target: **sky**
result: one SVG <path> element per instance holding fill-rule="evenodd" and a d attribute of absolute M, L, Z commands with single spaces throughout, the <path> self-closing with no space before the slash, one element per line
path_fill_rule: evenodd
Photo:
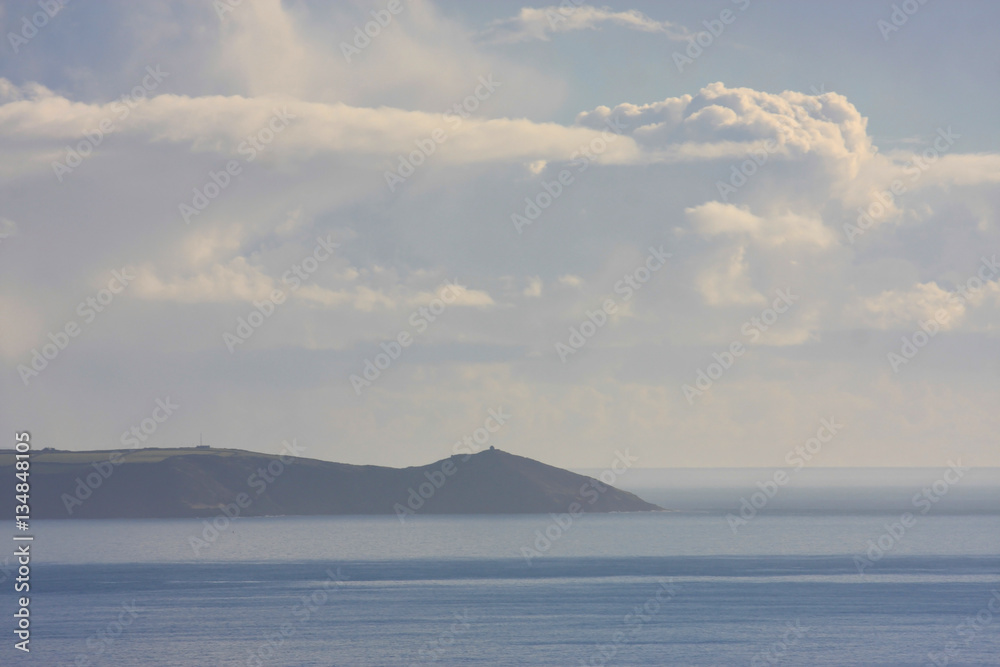
<path fill-rule="evenodd" d="M 514 2 L 194 0 L 95 3 L 21 0 L 0 3 L 0 419 L 8 430 L 31 430 L 36 448 L 97 449 L 204 444 L 274 453 L 294 439 L 309 457 L 348 463 L 411 466 L 490 446 L 564 467 L 602 469 L 627 450 L 634 467 L 771 467 L 806 458 L 809 466 L 999 466 L 1000 190 L 1000 46 L 994 36 L 1000 6 L 992 2 L 803 2 L 750 0 L 531 5 Z"/>

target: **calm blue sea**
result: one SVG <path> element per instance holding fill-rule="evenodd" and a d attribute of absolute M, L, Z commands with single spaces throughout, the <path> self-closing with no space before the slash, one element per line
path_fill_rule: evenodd
<path fill-rule="evenodd" d="M 901 534 L 893 526 L 900 516 L 758 516 L 734 533 L 719 514 L 659 513 L 585 516 L 563 527 L 547 516 L 415 517 L 402 524 L 394 517 L 238 519 L 214 536 L 199 520 L 36 522 L 32 579 L 32 652 L 26 657 L 4 646 L 2 664 L 80 665 L 1000 665 L 1000 518 L 996 516 L 922 516 Z M 3 605 L 14 610 L 7 580 Z M 889 548 L 869 552 L 869 541 Z"/>

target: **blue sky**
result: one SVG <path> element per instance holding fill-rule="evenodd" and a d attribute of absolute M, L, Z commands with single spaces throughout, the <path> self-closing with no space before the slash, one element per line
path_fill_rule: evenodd
<path fill-rule="evenodd" d="M 319 459 L 409 466 L 445 457 L 501 406 L 513 416 L 486 443 L 561 466 L 601 468 L 627 445 L 644 466 L 778 466 L 828 418 L 845 424 L 814 466 L 942 466 L 957 456 L 967 465 L 1000 465 L 996 447 L 997 355 L 1000 149 L 996 116 L 1000 55 L 991 29 L 1000 10 L 990 2 L 926 2 L 885 40 L 877 22 L 892 18 L 893 3 L 696 2 L 583 4 L 573 9 L 515 3 L 405 2 L 367 44 L 344 49 L 387 2 L 316 3 L 245 0 L 223 11 L 192 1 L 70 3 L 22 42 L 23 17 L 39 13 L 36 2 L 9 2 L 0 7 L 0 295 L 3 420 L 53 446 L 76 449 L 114 447 L 167 396 L 182 407 L 144 436 L 146 446 L 211 443 L 272 452 L 294 437 Z M 710 40 L 703 24 L 725 12 L 732 21 Z M 674 62 L 695 40 L 704 51 L 681 69 Z"/>

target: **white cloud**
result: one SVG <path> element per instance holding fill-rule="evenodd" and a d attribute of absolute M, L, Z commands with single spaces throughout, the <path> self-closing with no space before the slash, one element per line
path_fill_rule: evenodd
<path fill-rule="evenodd" d="M 734 252 L 721 254 L 710 266 L 701 271 L 697 279 L 697 284 L 700 292 L 708 305 L 717 306 L 760 304 L 765 303 L 765 298 L 752 286 L 749 274 L 749 265 L 747 261 L 745 248 L 739 247 Z"/>
<path fill-rule="evenodd" d="M 138 267 L 132 293 L 143 299 L 173 301 L 184 303 L 206 303 L 236 301 L 251 301 L 269 298 L 275 287 L 274 281 L 249 264 L 245 258 L 238 257 L 226 263 L 214 264 L 205 271 L 185 276 L 177 276 L 165 279 L 160 277 L 149 263 Z"/>
<path fill-rule="evenodd" d="M 700 233 L 708 237 L 717 236 L 744 237 L 767 246 L 794 245 L 826 248 L 835 244 L 837 239 L 835 234 L 823 224 L 822 219 L 789 213 L 763 218 L 753 214 L 748 209 L 718 202 L 707 202 L 699 206 L 684 210 Z"/>
<path fill-rule="evenodd" d="M 529 279 L 529 283 L 527 287 L 524 288 L 522 294 L 527 297 L 532 297 L 536 298 L 542 296 L 543 283 L 539 277 L 536 276 Z"/>
<path fill-rule="evenodd" d="M 661 160 L 715 159 L 728 157 L 746 159 L 751 151 L 765 150 L 771 142 L 770 160 L 799 159 L 808 154 L 816 155 L 825 161 L 836 181 L 830 185 L 842 187 L 857 174 L 862 164 L 874 157 L 875 150 L 867 133 L 867 121 L 844 96 L 834 93 L 812 95 L 791 91 L 776 94 L 745 88 L 729 88 L 721 83 L 712 83 L 697 93 L 646 105 L 622 104 L 612 108 L 604 106 L 578 115 L 577 124 L 593 128 L 605 127 L 611 119 L 619 118 L 625 123 L 625 133 Z"/>
<path fill-rule="evenodd" d="M 444 132 L 447 140 L 434 149 L 434 162 L 456 164 L 544 159 L 567 160 L 600 136 L 600 132 L 582 127 L 568 127 L 553 123 L 537 123 L 522 119 L 496 119 L 470 118 L 388 108 L 358 108 L 339 103 L 304 102 L 286 97 L 247 98 L 239 96 L 190 97 L 164 94 L 139 102 L 127 117 L 117 122 L 118 131 L 148 143 L 165 142 L 188 144 L 193 152 L 213 152 L 245 160 L 250 153 L 247 137 L 267 130 L 272 119 L 279 116 L 286 124 L 260 154 L 266 158 L 305 160 L 317 155 L 375 155 L 389 159 L 414 152 L 416 139 L 430 141 L 431 133 Z M 117 119 L 115 104 L 81 104 L 61 96 L 49 95 L 35 99 L 11 102 L 0 106 L 0 139 L 47 139 L 60 146 L 97 127 L 103 119 Z M 598 160 L 609 163 L 641 161 L 635 142 L 626 137 L 611 143 Z"/>
<path fill-rule="evenodd" d="M 668 21 L 657 21 L 637 10 L 617 11 L 585 5 L 575 7 L 567 5 L 538 8 L 523 7 L 516 17 L 495 21 L 481 36 L 484 40 L 496 43 L 513 43 L 531 40 L 549 41 L 551 34 L 585 30 L 596 30 L 605 24 L 636 31 L 663 35 L 671 40 L 686 40 L 691 34 L 684 27 Z"/>
<path fill-rule="evenodd" d="M 991 295 L 994 299 L 1000 292 L 1000 285 L 994 281 L 964 295 L 944 289 L 935 282 L 919 283 L 908 289 L 885 290 L 878 295 L 861 299 L 859 317 L 866 326 L 881 329 L 891 329 L 909 327 L 916 328 L 922 323 L 935 320 L 942 331 L 957 329 L 961 327 L 970 309 L 984 305 Z"/>

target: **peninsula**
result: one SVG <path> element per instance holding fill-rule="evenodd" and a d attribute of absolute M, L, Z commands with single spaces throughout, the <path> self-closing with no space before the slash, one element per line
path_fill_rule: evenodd
<path fill-rule="evenodd" d="M 591 513 L 656 511 L 663 509 L 610 485 L 610 472 L 605 482 L 495 449 L 454 456 L 423 466 L 402 468 L 334 463 L 285 454 L 275 455 L 232 449 L 186 448 L 130 450 L 65 451 L 49 449 L 32 453 L 30 470 L 31 516 L 35 519 L 176 518 L 212 516 L 227 508 L 240 516 L 396 514 L 402 518 L 417 514 L 507 514 L 584 512 Z M 13 480 L 14 457 L 12 451 L 0 451 L 0 475 Z M 0 500 L 1 511 L 13 516 L 13 494 Z"/>

